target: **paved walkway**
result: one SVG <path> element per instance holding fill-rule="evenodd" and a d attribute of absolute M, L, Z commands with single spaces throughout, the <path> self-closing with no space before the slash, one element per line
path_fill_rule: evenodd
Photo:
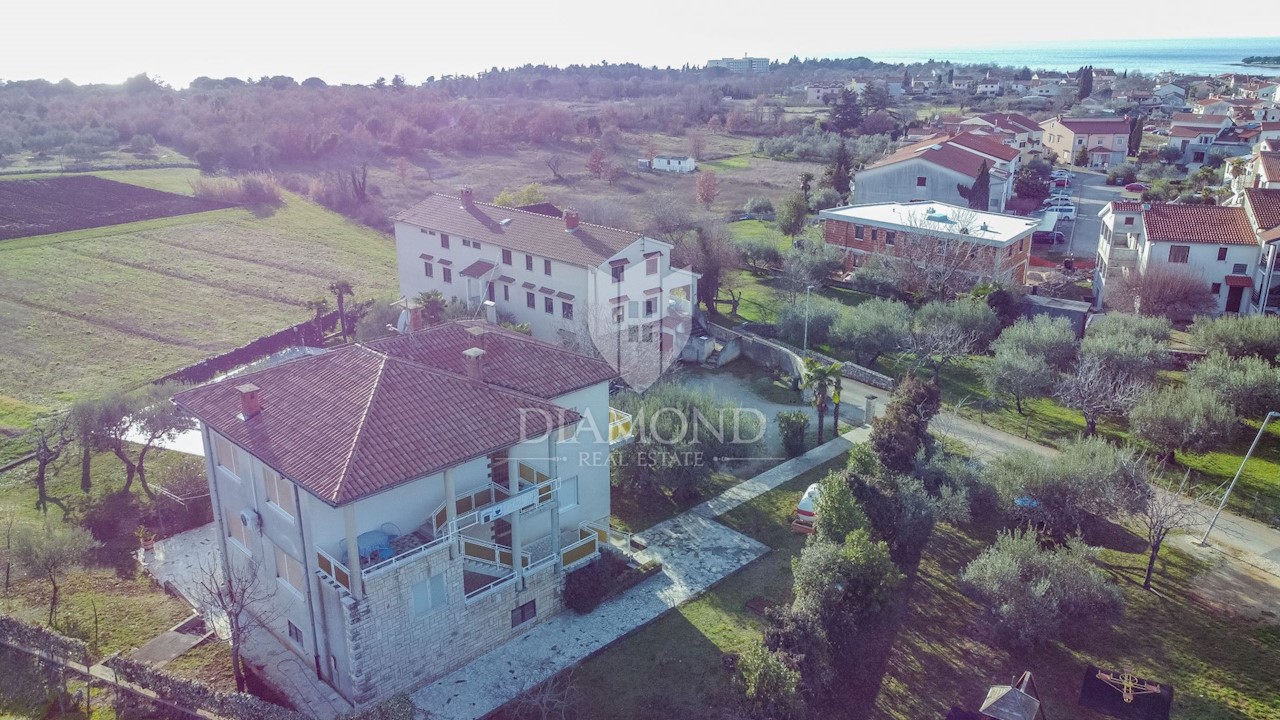
<path fill-rule="evenodd" d="M 318 679 L 310 663 L 302 660 L 274 635 L 256 627 L 249 634 L 242 648 L 242 655 L 250 665 L 260 668 L 268 683 L 285 694 L 299 710 L 322 720 L 331 720 L 353 708 L 330 686 Z M 216 525 L 211 523 L 157 542 L 154 549 L 144 555 L 144 568 L 161 583 L 171 588 L 204 613 L 210 625 L 221 639 L 228 636 L 225 616 L 219 617 L 201 606 L 198 582 L 206 568 L 220 569 Z"/>
<path fill-rule="evenodd" d="M 563 670 L 575 666 L 631 632 L 657 619 L 661 614 L 700 595 L 715 584 L 769 551 L 767 547 L 714 521 L 715 517 L 839 455 L 869 434 L 869 428 L 859 428 L 738 485 L 683 514 L 636 535 L 648 544 L 645 555 L 662 561 L 663 572 L 601 605 L 587 616 L 566 610 L 516 639 L 480 657 L 460 669 L 416 691 L 412 695 L 415 705 L 435 720 L 474 720 L 508 703 L 523 692 Z"/>

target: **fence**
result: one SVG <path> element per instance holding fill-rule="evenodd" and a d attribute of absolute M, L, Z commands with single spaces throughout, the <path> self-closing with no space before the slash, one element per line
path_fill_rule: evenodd
<path fill-rule="evenodd" d="M 800 350 L 794 349 L 780 341 L 766 339 L 750 331 L 731 331 L 719 326 L 711 325 L 712 333 L 734 334 L 741 337 L 742 352 L 750 359 L 766 367 L 780 370 L 792 376 L 802 375 L 804 364 Z M 841 374 L 845 377 L 871 386 L 890 391 L 895 387 L 895 381 L 890 377 L 851 362 L 838 361 L 810 349 L 809 355 L 825 363 L 841 362 Z"/>

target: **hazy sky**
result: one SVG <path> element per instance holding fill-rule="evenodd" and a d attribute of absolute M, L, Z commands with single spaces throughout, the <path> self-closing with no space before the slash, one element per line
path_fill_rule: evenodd
<path fill-rule="evenodd" d="M 815 0 L 785 2 L 682 0 L 441 1 L 215 0 L 205 2 L 172 0 L 7 0 L 0 11 L 4 30 L 0 46 L 0 79 L 69 78 L 78 83 L 117 82 L 142 71 L 182 88 L 194 77 L 290 75 L 299 80 L 315 75 L 331 83 L 367 83 L 399 73 L 415 84 L 430 75 L 469 74 L 495 66 L 629 61 L 660 66 L 704 63 L 709 58 L 748 54 L 773 58 L 895 54 L 920 49 L 1011 46 L 1037 42 L 1202 36 L 1241 37 L 1259 33 L 1250 23 L 1225 22 L 1209 27 L 1189 21 L 1184 13 L 1155 9 L 1136 16 L 1114 0 L 1078 0 L 1068 4 L 1072 17 L 1054 21 L 1047 6 L 1024 0 L 989 0 L 976 6 L 951 0 L 913 0 L 907 3 L 875 3 L 873 9 L 861 9 L 862 2 Z"/>

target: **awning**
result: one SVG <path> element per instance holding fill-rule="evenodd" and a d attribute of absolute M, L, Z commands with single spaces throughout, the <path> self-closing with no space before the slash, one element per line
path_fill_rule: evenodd
<path fill-rule="evenodd" d="M 502 275 L 498 277 L 498 282 L 509 283 L 514 283 L 514 278 L 506 275 Z"/>
<path fill-rule="evenodd" d="M 544 286 L 539 288 L 539 292 L 545 294 L 553 294 L 554 290 L 550 288 Z"/>
<path fill-rule="evenodd" d="M 660 288 L 651 288 L 644 291 L 644 295 L 649 296 L 660 294 L 663 290 L 659 287 Z"/>
<path fill-rule="evenodd" d="M 453 264 L 451 260 L 441 258 L 438 262 L 442 265 L 451 265 Z"/>
<path fill-rule="evenodd" d="M 421 260 L 427 261 L 431 261 L 433 260 L 433 256 L 428 254 L 423 253 L 419 256 Z"/>
<path fill-rule="evenodd" d="M 662 255 L 662 251 L 653 251 L 651 252 L 647 252 L 642 256 L 646 259 Z"/>
<path fill-rule="evenodd" d="M 620 295 L 622 296 L 615 297 L 611 299 L 611 303 L 616 304 L 623 303 L 629 301 L 629 297 L 625 295 Z"/>
<path fill-rule="evenodd" d="M 573 300 L 575 296 L 573 294 L 566 292 L 559 292 L 555 294 L 559 298 L 566 300 Z"/>
<path fill-rule="evenodd" d="M 493 263 L 483 260 L 478 260 L 473 263 L 461 271 L 460 275 L 464 277 L 479 278 L 485 275 L 495 267 Z"/>
<path fill-rule="evenodd" d="M 610 260 L 608 264 L 612 267 L 621 266 L 625 266 L 631 262 L 625 258 L 620 259 Z"/>
<path fill-rule="evenodd" d="M 530 282 L 525 282 L 521 284 L 524 289 L 532 289 L 538 286 L 534 283 Z"/>
<path fill-rule="evenodd" d="M 1225 277 L 1226 285 L 1229 287 L 1235 287 L 1252 288 L 1253 283 L 1251 276 L 1237 275 L 1229 275 Z"/>

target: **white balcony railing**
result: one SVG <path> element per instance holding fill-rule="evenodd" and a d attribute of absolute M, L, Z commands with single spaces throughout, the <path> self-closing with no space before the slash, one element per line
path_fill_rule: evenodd
<path fill-rule="evenodd" d="M 631 440 L 633 435 L 634 428 L 633 417 L 629 414 L 615 408 L 609 407 L 609 442 L 611 446 Z"/>

